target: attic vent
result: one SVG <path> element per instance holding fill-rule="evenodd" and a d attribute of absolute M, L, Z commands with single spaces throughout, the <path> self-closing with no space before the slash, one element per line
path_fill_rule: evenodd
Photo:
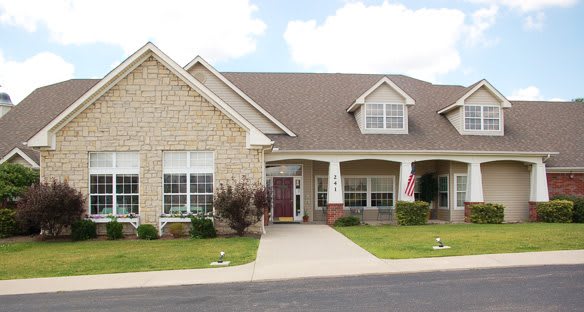
<path fill-rule="evenodd" d="M 202 83 L 205 83 L 207 77 L 206 77 L 205 73 L 201 72 L 195 72 L 193 76 L 196 78 L 194 79 L 196 79 Z"/>

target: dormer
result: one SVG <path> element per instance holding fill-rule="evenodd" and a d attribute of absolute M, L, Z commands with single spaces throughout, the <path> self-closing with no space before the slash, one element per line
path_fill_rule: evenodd
<path fill-rule="evenodd" d="M 473 135 L 504 136 L 504 110 L 511 107 L 511 103 L 497 90 L 486 80 L 482 80 L 463 90 L 455 102 L 444 108 L 438 111 L 438 113 L 444 115 L 451 123 L 461 135 Z"/>
<path fill-rule="evenodd" d="M 367 91 L 358 97 L 346 112 L 353 113 L 359 127 L 363 134 L 408 134 L 408 108 L 416 103 L 412 98 L 387 77 L 383 77 Z"/>

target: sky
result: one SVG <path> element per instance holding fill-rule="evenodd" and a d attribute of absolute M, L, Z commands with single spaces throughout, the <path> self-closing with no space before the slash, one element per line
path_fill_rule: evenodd
<path fill-rule="evenodd" d="M 36 88 L 72 78 L 101 78 L 149 40 L 182 66 L 199 54 L 220 71 L 285 72 L 326 72 L 402 74 L 438 84 L 470 85 L 484 78 L 511 100 L 545 100 L 558 101 L 584 97 L 584 9 L 583 0 L 421 0 L 412 1 L 282 0 L 163 0 L 102 0 L 98 1 L 68 0 L 0 0 L 0 90 L 9 93 L 14 103 L 18 103 Z"/>

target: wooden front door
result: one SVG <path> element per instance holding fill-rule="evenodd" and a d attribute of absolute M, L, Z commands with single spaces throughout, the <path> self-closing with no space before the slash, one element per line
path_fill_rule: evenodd
<path fill-rule="evenodd" d="M 274 177 L 273 180 L 274 204 L 274 218 L 285 217 L 293 217 L 293 178 L 288 178 Z"/>

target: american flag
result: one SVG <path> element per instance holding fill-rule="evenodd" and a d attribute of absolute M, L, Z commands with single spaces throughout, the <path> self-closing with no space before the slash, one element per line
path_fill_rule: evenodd
<path fill-rule="evenodd" d="M 412 164 L 412 167 L 411 172 L 408 179 L 407 185 L 405 189 L 405 194 L 410 197 L 414 195 L 414 191 L 416 178 L 415 169 L 415 164 Z"/>

